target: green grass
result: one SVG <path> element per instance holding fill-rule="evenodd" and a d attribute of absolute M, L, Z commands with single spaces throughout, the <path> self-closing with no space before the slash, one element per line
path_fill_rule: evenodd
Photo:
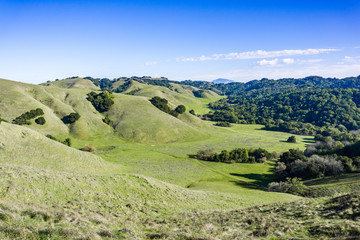
<path fill-rule="evenodd" d="M 230 128 L 215 127 L 213 122 L 207 122 L 187 113 L 175 118 L 158 110 L 147 99 L 155 95 L 167 98 L 173 106 L 183 104 L 199 113 L 208 112 L 207 103 L 221 97 L 209 91 L 208 98 L 195 98 L 192 93 L 193 88 L 174 84 L 175 92 L 166 88 L 136 83 L 133 87 L 139 87 L 138 96 L 115 94 L 115 102 L 110 111 L 104 114 L 98 113 L 86 99 L 89 89 L 86 82 L 77 79 L 57 82 L 48 86 L 38 86 L 1 80 L 0 111 L 4 119 L 11 120 L 25 111 L 39 107 L 44 110 L 47 123 L 43 125 L 18 126 L 2 122 L 0 127 L 0 238 L 7 238 L 82 238 L 95 238 L 107 236 L 111 238 L 148 238 L 147 233 L 164 232 L 162 228 L 170 226 L 168 220 L 184 213 L 195 214 L 199 210 L 204 211 L 240 209 L 257 205 L 297 200 L 301 198 L 291 195 L 264 191 L 267 183 L 273 180 L 272 170 L 273 162 L 262 164 L 228 164 L 199 161 L 188 156 L 202 149 L 210 149 L 214 151 L 229 150 L 240 147 L 247 148 L 264 148 L 271 152 L 284 152 L 291 148 L 305 149 L 305 145 L 313 142 L 313 137 L 297 136 L 298 143 L 294 144 L 285 142 L 291 134 L 263 130 L 261 125 L 235 125 Z M 62 123 L 60 118 L 72 112 L 78 112 L 81 117 L 76 123 L 69 126 Z M 71 136 L 74 149 L 46 138 L 47 133 L 62 139 Z M 97 150 L 94 154 L 76 150 L 86 145 L 93 145 Z M 106 125 L 102 120 L 107 114 L 114 122 L 113 127 Z"/>

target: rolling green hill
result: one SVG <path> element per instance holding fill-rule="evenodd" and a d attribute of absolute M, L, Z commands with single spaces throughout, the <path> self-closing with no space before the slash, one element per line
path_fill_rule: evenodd
<path fill-rule="evenodd" d="M 0 215 L 0 238 L 17 239 L 182 239 L 210 239 L 279 238 L 337 237 L 341 231 L 347 236 L 355 236 L 358 223 L 352 218 L 330 218 L 333 198 L 308 200 L 297 196 L 282 193 L 268 192 L 264 187 L 274 179 L 274 160 L 263 163 L 238 163 L 230 164 L 201 161 L 188 156 L 208 148 L 216 152 L 238 148 L 264 148 L 271 152 L 281 153 L 293 148 L 304 150 L 306 145 L 315 141 L 311 136 L 296 136 L 297 143 L 285 142 L 293 134 L 265 130 L 263 125 L 234 124 L 231 128 L 218 127 L 212 122 L 201 120 L 193 114 L 185 113 L 176 118 L 159 110 L 149 102 L 149 97 L 158 96 L 167 98 L 172 107 L 182 104 L 198 113 L 209 112 L 207 104 L 222 97 L 210 91 L 205 92 L 205 97 L 195 97 L 193 92 L 199 89 L 170 82 L 171 87 L 150 85 L 136 80 L 124 93 L 114 93 L 114 103 L 108 112 L 99 113 L 86 98 L 89 91 L 95 91 L 99 88 L 90 80 L 73 78 L 40 85 L 32 85 L 0 79 L 0 113 L 2 118 L 9 121 L 32 109 L 40 108 L 44 110 L 45 125 L 38 125 L 31 119 L 31 125 L 21 126 L 4 122 L 0 124 Z M 349 191 L 358 191 L 358 173 L 335 178 L 305 182 L 313 189 L 318 188 L 319 195 L 345 194 Z M 46 133 L 63 139 L 69 136 L 72 140 L 72 148 L 47 138 Z M 75 112 L 80 114 L 80 119 L 72 124 L 64 124 L 60 118 Z M 300 212 L 304 209 L 317 215 L 316 225 L 309 224 L 314 219 Z M 92 145 L 97 150 L 92 153 L 76 150 L 86 145 Z M 110 126 L 102 122 L 106 115 L 114 122 Z M 354 194 L 348 197 L 352 201 L 357 201 L 358 195 Z M 120 80 L 116 82 L 120 86 L 125 82 Z M 332 190 L 323 194 L 325 188 Z M 326 225 L 336 230 L 328 230 Z"/>

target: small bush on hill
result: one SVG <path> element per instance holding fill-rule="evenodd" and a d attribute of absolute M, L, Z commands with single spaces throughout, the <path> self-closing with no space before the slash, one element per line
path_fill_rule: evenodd
<path fill-rule="evenodd" d="M 189 112 L 190 114 L 195 115 L 196 115 L 194 110 L 192 108 Z"/>
<path fill-rule="evenodd" d="M 108 111 L 110 108 L 114 103 L 113 99 L 114 97 L 112 93 L 107 91 L 104 91 L 98 94 L 92 91 L 93 92 L 88 93 L 87 96 L 87 100 L 90 101 L 97 111 L 102 112 L 100 113 Z"/>
<path fill-rule="evenodd" d="M 288 143 L 296 143 L 297 141 L 296 142 L 296 137 L 294 136 L 290 136 L 287 140 Z"/>
<path fill-rule="evenodd" d="M 186 107 L 184 105 L 180 105 L 176 107 L 175 110 L 177 113 L 182 114 L 186 111 Z"/>
<path fill-rule="evenodd" d="M 107 124 L 108 125 L 112 125 L 113 121 L 107 116 L 103 119 L 103 122 Z"/>
<path fill-rule="evenodd" d="M 39 116 L 44 115 L 44 113 L 42 109 L 38 108 L 37 109 L 31 110 L 27 112 L 24 113 L 18 117 L 13 120 L 12 123 L 20 125 L 29 125 L 32 123 L 28 120 L 30 120 Z"/>
<path fill-rule="evenodd" d="M 35 123 L 40 125 L 44 125 L 46 122 L 45 118 L 44 117 L 40 117 L 36 119 L 35 118 Z"/>
<path fill-rule="evenodd" d="M 64 124 L 71 124 L 76 122 L 80 117 L 81 116 L 77 113 L 70 113 L 70 114 L 66 116 L 61 119 L 62 120 Z"/>

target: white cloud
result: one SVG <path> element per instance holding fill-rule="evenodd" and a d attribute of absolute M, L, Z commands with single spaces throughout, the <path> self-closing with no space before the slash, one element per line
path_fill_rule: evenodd
<path fill-rule="evenodd" d="M 264 59 L 257 62 L 260 66 L 272 65 L 271 66 L 277 65 L 279 61 L 278 59 L 268 60 Z"/>
<path fill-rule="evenodd" d="M 295 63 L 295 60 L 292 58 L 286 58 L 281 61 L 285 64 L 290 64 Z"/>
<path fill-rule="evenodd" d="M 257 61 L 257 64 L 261 66 L 274 66 L 287 64 L 291 64 L 295 63 L 295 59 L 291 58 L 287 58 L 283 59 L 279 59 L 281 60 L 277 59 L 269 60 L 264 59 L 259 61 Z"/>
<path fill-rule="evenodd" d="M 244 60 L 249 59 L 270 58 L 300 55 L 315 55 L 319 54 L 332 52 L 340 50 L 338 49 L 301 49 L 299 50 L 289 50 L 269 51 L 259 50 L 255 51 L 241 52 L 237 52 L 225 54 L 214 54 L 210 56 L 206 56 L 186 58 L 177 58 L 176 61 L 181 62 L 193 62 L 198 61 L 221 60 Z"/>
<path fill-rule="evenodd" d="M 152 61 L 150 62 L 146 62 L 145 65 L 148 66 L 156 65 L 159 63 L 156 61 Z"/>
<path fill-rule="evenodd" d="M 340 78 L 352 76 L 360 76 L 360 63 L 347 63 L 349 64 L 315 65 L 300 65 L 303 67 L 298 67 L 299 65 L 281 65 L 284 67 L 274 68 L 270 68 L 258 66 L 255 66 L 251 68 L 234 70 L 226 72 L 221 72 L 203 75 L 191 76 L 193 77 L 188 76 L 187 79 L 202 80 L 212 80 L 218 78 L 225 78 L 232 79 L 238 81 L 248 81 L 256 79 L 268 78 L 272 79 L 289 78 L 301 78 L 313 75 L 321 76 L 326 77 L 336 77 Z"/>

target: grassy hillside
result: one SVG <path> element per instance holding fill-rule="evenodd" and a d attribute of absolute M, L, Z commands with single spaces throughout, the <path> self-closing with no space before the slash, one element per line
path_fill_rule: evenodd
<path fill-rule="evenodd" d="M 106 162 L 101 158 L 90 153 L 80 151 L 50 139 L 37 132 L 25 127 L 2 122 L 0 125 L 0 163 L 5 164 L 21 166 L 29 166 L 41 169 L 48 169 L 80 174 L 103 174 L 118 173 L 123 167 L 119 164 L 116 165 Z"/>
<path fill-rule="evenodd" d="M 222 98 L 222 97 L 215 93 L 211 91 L 205 91 L 205 98 L 198 98 L 194 96 L 193 91 L 198 90 L 196 87 L 182 85 L 171 83 L 173 91 L 165 87 L 145 84 L 133 81 L 129 89 L 128 89 L 123 93 L 130 93 L 137 96 L 143 96 L 149 98 L 156 96 L 162 97 L 167 99 L 172 106 L 175 107 L 182 104 L 186 106 L 187 110 L 193 109 L 197 114 L 205 114 L 210 110 L 207 105 L 208 103 L 216 101 Z"/>
<path fill-rule="evenodd" d="M 193 191 L 145 177 L 129 175 L 97 176 L 88 175 L 81 176 L 47 170 L 39 170 L 29 167 L 11 167 L 2 165 L 0 169 L 1 178 L 0 183 L 1 196 L 0 205 L 0 236 L 11 238 L 28 238 L 32 237 L 57 238 L 88 238 L 93 239 L 97 237 L 144 237 L 147 228 L 154 226 L 160 226 L 158 222 L 164 217 L 192 210 L 229 209 L 246 207 L 254 204 L 242 200 L 241 197 L 231 194 L 222 194 L 213 192 Z M 298 197 L 288 196 L 287 200 L 294 200 Z"/>

